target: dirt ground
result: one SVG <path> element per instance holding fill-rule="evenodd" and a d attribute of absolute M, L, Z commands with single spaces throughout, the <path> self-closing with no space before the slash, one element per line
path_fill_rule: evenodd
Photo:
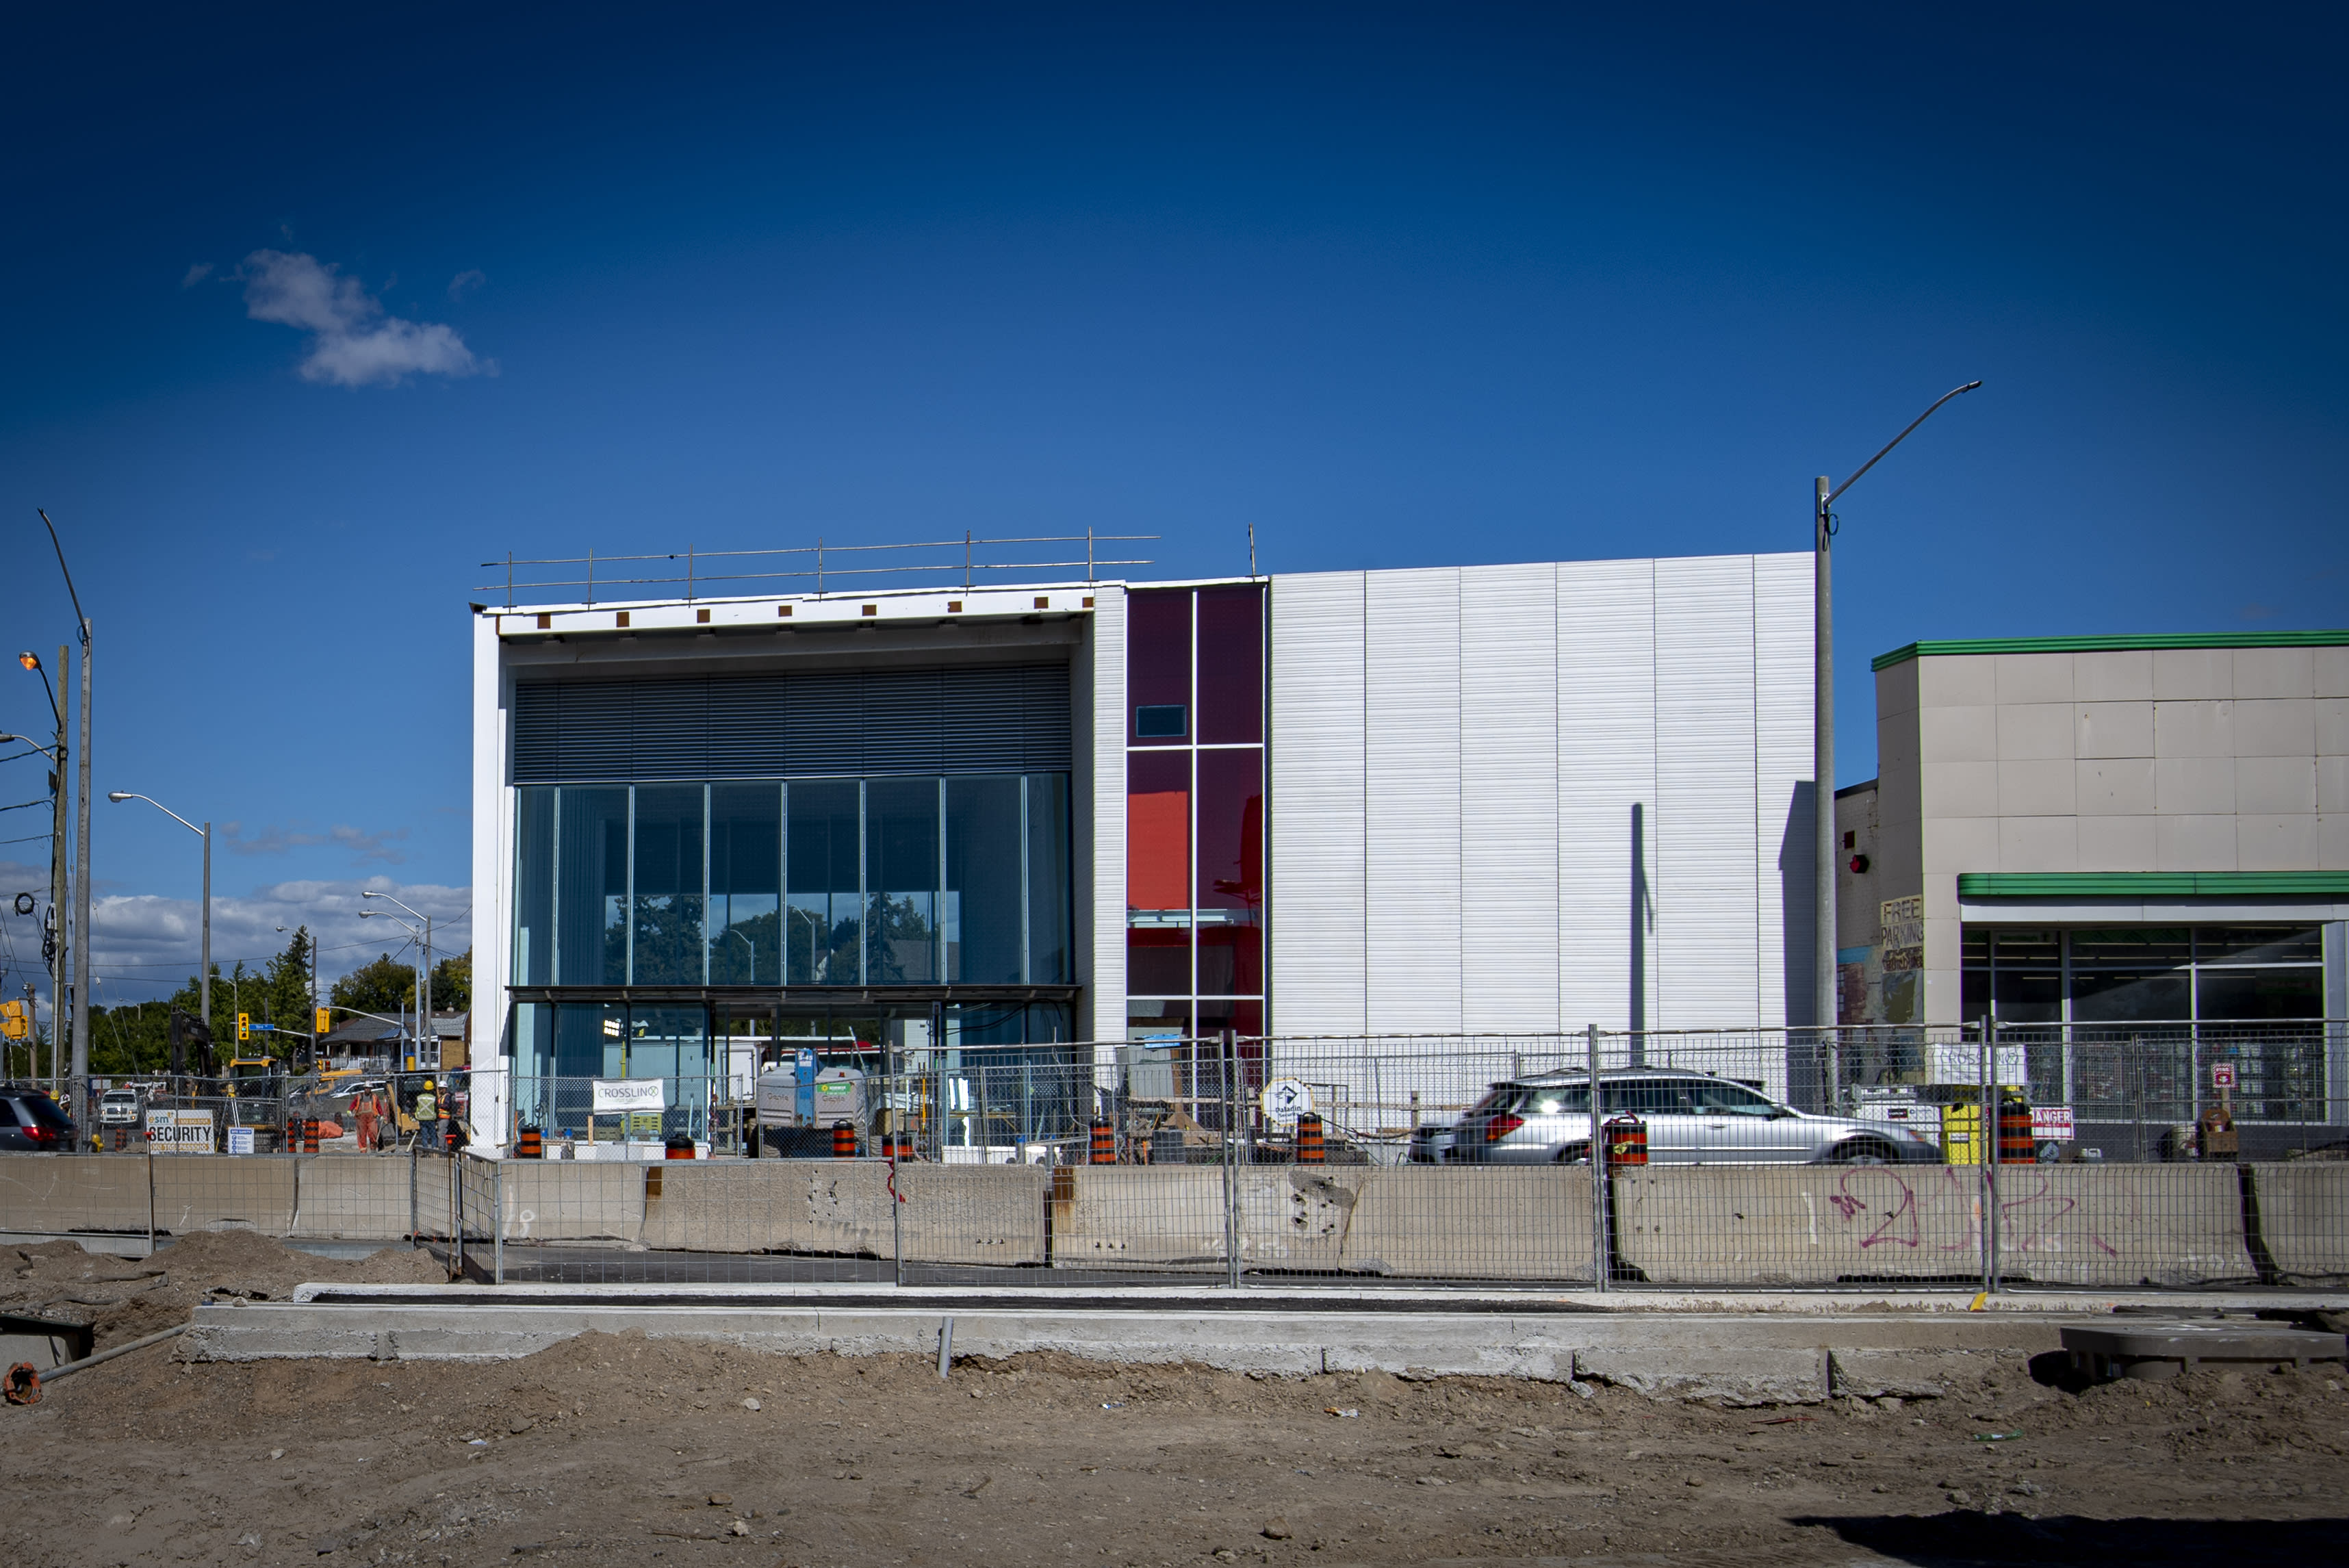
<path fill-rule="evenodd" d="M 33 1407 L 0 1408 L 0 1562 L 26 1568 L 159 1563 L 477 1564 L 549 1554 L 560 1563 L 803 1568 L 960 1563 L 1163 1565 L 1558 1562 L 1616 1563 L 2138 1563 L 2341 1561 L 2349 1541 L 2349 1380 L 2340 1370 L 2204 1372 L 2167 1384 L 2046 1385 L 2021 1358 L 1984 1358 L 1936 1398 L 1737 1409 L 1654 1402 L 1626 1391 L 1467 1377 L 1406 1382 L 1380 1373 L 1285 1379 L 1167 1367 L 1120 1369 L 1062 1358 L 958 1359 L 947 1383 L 921 1358 L 778 1356 L 629 1335 L 585 1336 L 521 1361 L 490 1364 L 330 1361 L 182 1365 L 167 1343 L 74 1376 Z M 240 1265 L 249 1291 L 293 1284 L 247 1247 Z M 154 1291 L 196 1287 L 194 1258 L 172 1248 L 183 1282 Z M 283 1265 L 313 1279 L 337 1266 L 307 1258 Z M 341 1267 L 412 1268 L 412 1255 Z"/>

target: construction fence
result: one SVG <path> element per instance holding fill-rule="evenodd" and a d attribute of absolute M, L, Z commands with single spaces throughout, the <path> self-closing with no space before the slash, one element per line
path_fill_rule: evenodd
<path fill-rule="evenodd" d="M 164 1235 L 236 1226 L 287 1237 L 429 1243 L 469 1276 L 572 1283 L 1427 1283 L 1583 1288 L 2275 1288 L 2349 1284 L 2349 1028 L 2325 1024 L 1609 1034 L 1430 1039 L 1214 1039 L 891 1051 L 874 1045 L 823 1057 L 778 1041 L 755 1072 L 619 1081 L 471 1076 L 471 1142 L 461 1153 L 28 1155 L 0 1158 L 0 1231 Z"/>

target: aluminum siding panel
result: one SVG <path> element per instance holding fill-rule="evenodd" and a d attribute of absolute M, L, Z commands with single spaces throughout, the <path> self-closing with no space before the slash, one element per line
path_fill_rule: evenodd
<path fill-rule="evenodd" d="M 1752 557 L 1662 559 L 1655 562 L 1657 838 L 1656 882 L 1658 991 L 1651 1028 L 1713 1028 L 1757 1024 L 1755 970 L 1759 962 L 1756 828 L 1754 573 Z"/>
<path fill-rule="evenodd" d="M 1655 882 L 1655 626 L 1653 563 L 1645 560 L 1562 563 L 1556 567 L 1558 763 L 1558 861 L 1561 971 L 1559 1009 L 1564 1027 L 1627 1028 L 1631 1018 L 1631 807 L 1640 805 L 1645 872 L 1651 896 Z M 1653 1020 L 1655 940 L 1650 931 L 1643 982 Z"/>
<path fill-rule="evenodd" d="M 1089 648 L 1080 650 L 1091 655 L 1090 778 L 1072 793 L 1091 793 L 1091 843 L 1077 845 L 1080 867 L 1090 867 L 1090 1000 L 1092 1012 L 1092 1037 L 1102 1043 L 1125 1037 L 1126 696 L 1126 596 L 1123 584 L 1099 584 Z M 1099 1054 L 1113 1064 L 1113 1051 L 1105 1044 Z"/>
<path fill-rule="evenodd" d="M 1812 796 L 1814 671 L 1813 559 L 1806 553 L 1781 553 L 1754 558 L 1756 742 L 1758 1017 L 1764 1026 L 1812 1024 L 1815 919 L 1812 900 L 1816 882 Z"/>
<path fill-rule="evenodd" d="M 1368 1028 L 1374 1033 L 1456 1033 L 1462 1028 L 1460 574 L 1456 568 L 1372 573 L 1366 581 L 1365 694 L 1369 719 L 1365 732 Z"/>
<path fill-rule="evenodd" d="M 1559 804 L 1556 572 L 1545 564 L 1470 568 L 1460 572 L 1460 889 L 1464 1027 L 1472 1032 L 1548 1031 L 1559 1027 Z"/>
<path fill-rule="evenodd" d="M 1365 934 L 1365 793 L 1364 573 L 1277 575 L 1270 589 L 1271 662 L 1269 866 L 1271 1030 L 1290 1035 L 1358 1035 L 1368 1026 Z"/>

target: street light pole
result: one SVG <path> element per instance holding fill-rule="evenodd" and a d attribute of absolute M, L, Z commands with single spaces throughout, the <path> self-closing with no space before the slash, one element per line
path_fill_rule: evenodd
<path fill-rule="evenodd" d="M 89 929 L 91 873 L 89 865 L 92 623 L 80 605 L 54 523 L 43 509 L 36 509 L 50 534 L 74 609 L 81 648 L 79 724 L 79 751 L 76 762 L 77 801 L 72 1073 L 77 1109 L 85 1119 L 91 1118 L 88 1091 Z M 86 1123 L 95 1130 L 94 1119 Z"/>
<path fill-rule="evenodd" d="M 210 943 L 211 824 L 208 820 L 201 828 L 148 797 L 131 792 L 113 791 L 109 794 L 109 800 L 117 803 L 132 799 L 143 800 L 200 835 L 203 841 L 202 871 L 202 933 L 200 964 L 200 1012 L 206 1029 L 212 1025 Z"/>
<path fill-rule="evenodd" d="M 1832 650 L 1831 542 L 1837 525 L 1831 504 L 1944 404 L 1983 385 L 1978 378 L 1944 394 L 1846 480 L 1831 489 L 1828 476 L 1815 479 L 1814 505 L 1815 583 L 1815 723 L 1816 958 L 1815 1021 L 1821 1043 L 1833 1042 L 1832 1029 L 1837 1022 L 1835 795 L 1835 730 Z M 1826 1087 L 1827 1107 L 1832 1109 L 1839 1098 L 1840 1083 L 1831 1078 Z"/>

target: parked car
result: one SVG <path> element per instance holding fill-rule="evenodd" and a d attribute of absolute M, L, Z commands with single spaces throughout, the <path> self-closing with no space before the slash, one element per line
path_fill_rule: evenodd
<path fill-rule="evenodd" d="M 1601 1119 L 1635 1116 L 1645 1127 L 1648 1158 L 1651 1164 L 1872 1163 L 1939 1162 L 1941 1151 L 1931 1140 L 1899 1126 L 1797 1111 L 1738 1081 L 1702 1071 L 1632 1068 L 1600 1073 Z M 1589 1158 L 1590 1107 L 1588 1074 L 1559 1072 L 1495 1084 L 1461 1122 L 1449 1152 L 1452 1161 L 1476 1163 L 1584 1162 Z"/>
<path fill-rule="evenodd" d="M 98 1101 L 101 1126 L 136 1125 L 140 1122 L 143 1098 L 138 1089 L 130 1088 L 119 1088 L 103 1091 Z"/>
<path fill-rule="evenodd" d="M 0 1089 L 0 1151 L 72 1151 L 76 1145 L 74 1123 L 45 1090 L 11 1087 Z"/>
<path fill-rule="evenodd" d="M 1451 1122 L 1423 1122 L 1412 1130 L 1406 1163 L 1442 1163 L 1449 1159 L 1458 1125 Z"/>

